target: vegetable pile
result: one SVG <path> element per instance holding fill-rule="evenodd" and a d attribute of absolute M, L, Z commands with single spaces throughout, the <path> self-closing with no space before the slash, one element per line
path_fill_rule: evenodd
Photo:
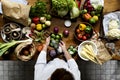
<path fill-rule="evenodd" d="M 92 26 L 88 24 L 84 23 L 81 23 L 76 27 L 75 32 L 75 37 L 80 41 L 86 40 L 90 38 L 91 37 L 93 33 Z"/>
<path fill-rule="evenodd" d="M 54 13 L 58 16 L 63 17 L 67 15 L 68 13 L 70 16 L 70 18 L 73 19 L 79 16 L 80 11 L 79 10 L 78 6 L 74 0 L 52 0 L 52 13 Z M 69 13 L 69 12 L 70 12 L 71 13 Z"/>
<path fill-rule="evenodd" d="M 52 33 L 50 36 L 50 46 L 56 49 L 59 48 L 59 43 L 62 38 L 61 35 Z"/>
<path fill-rule="evenodd" d="M 47 15 L 47 10 L 46 3 L 42 1 L 38 0 L 35 4 L 35 5 L 31 7 L 30 12 L 30 16 L 31 18 L 36 17 L 41 17 Z"/>
<path fill-rule="evenodd" d="M 85 44 L 82 49 L 81 53 L 80 53 L 82 56 L 83 57 L 92 61 L 92 62 L 102 64 L 96 56 L 96 53 L 95 55 L 94 50 L 91 44 Z"/>
<path fill-rule="evenodd" d="M 102 10 L 102 5 L 97 4 L 95 8 L 91 3 L 90 0 L 86 0 L 83 6 L 83 8 L 80 12 L 81 15 L 83 19 L 91 24 L 95 24 L 98 20 L 101 14 Z"/>
<path fill-rule="evenodd" d="M 69 47 L 67 50 L 71 55 L 74 55 L 77 51 L 77 49 L 73 46 L 72 45 L 70 46 Z"/>
<path fill-rule="evenodd" d="M 18 44 L 25 42 L 27 43 L 28 42 L 32 42 L 32 39 L 28 39 L 26 40 L 16 41 L 12 41 L 8 43 L 0 43 L 0 56 L 1 56 L 7 52 L 10 48 Z"/>
<path fill-rule="evenodd" d="M 106 35 L 110 40 L 119 39 L 120 39 L 120 35 L 119 22 L 117 20 L 113 19 L 109 21 L 108 26 L 108 30 Z"/>

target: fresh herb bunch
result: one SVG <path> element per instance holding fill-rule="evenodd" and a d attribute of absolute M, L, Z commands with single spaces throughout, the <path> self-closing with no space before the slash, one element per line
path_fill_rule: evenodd
<path fill-rule="evenodd" d="M 35 5 L 31 7 L 30 12 L 30 16 L 31 18 L 36 17 L 40 17 L 45 15 L 46 13 L 47 15 L 47 10 L 46 3 L 42 1 L 38 0 L 35 4 Z"/>

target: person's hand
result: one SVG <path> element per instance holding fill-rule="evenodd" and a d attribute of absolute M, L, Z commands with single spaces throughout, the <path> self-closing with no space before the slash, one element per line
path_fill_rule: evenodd
<path fill-rule="evenodd" d="M 50 42 L 50 35 L 47 39 L 46 37 L 46 41 L 45 45 L 48 46 Z"/>
<path fill-rule="evenodd" d="M 67 49 L 66 50 L 66 46 L 64 42 L 62 40 L 59 44 L 63 51 L 65 53 Z"/>
<path fill-rule="evenodd" d="M 47 48 L 50 42 L 50 35 L 47 39 L 46 37 L 46 43 L 44 45 L 43 50 L 46 51 L 47 51 Z"/>
<path fill-rule="evenodd" d="M 68 52 L 66 48 L 66 46 L 64 42 L 62 40 L 59 44 L 63 51 L 64 55 L 67 60 L 71 59 L 72 57 Z"/>

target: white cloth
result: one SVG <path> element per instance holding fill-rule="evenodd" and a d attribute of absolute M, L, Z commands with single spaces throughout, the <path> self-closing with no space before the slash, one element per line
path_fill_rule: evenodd
<path fill-rule="evenodd" d="M 61 68 L 63 68 L 72 73 L 75 79 L 76 80 L 81 80 L 80 77 L 80 72 L 78 68 L 77 64 L 74 59 L 71 59 L 66 62 L 64 60 L 57 58 L 56 58 L 48 63 L 47 64 L 46 56 L 46 52 L 45 51 L 41 51 L 41 52 L 38 57 L 37 61 L 35 65 L 34 78 L 34 80 L 48 80 L 48 79 L 56 69 Z"/>

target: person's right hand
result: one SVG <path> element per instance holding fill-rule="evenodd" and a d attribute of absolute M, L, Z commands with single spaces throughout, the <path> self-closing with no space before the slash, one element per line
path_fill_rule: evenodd
<path fill-rule="evenodd" d="M 64 43 L 62 40 L 59 44 L 63 51 L 64 52 L 66 52 L 67 51 L 65 43 Z"/>
<path fill-rule="evenodd" d="M 59 44 L 63 51 L 64 55 L 66 59 L 67 60 L 72 59 L 72 57 L 68 52 L 66 48 L 66 46 L 64 42 L 62 40 Z"/>

